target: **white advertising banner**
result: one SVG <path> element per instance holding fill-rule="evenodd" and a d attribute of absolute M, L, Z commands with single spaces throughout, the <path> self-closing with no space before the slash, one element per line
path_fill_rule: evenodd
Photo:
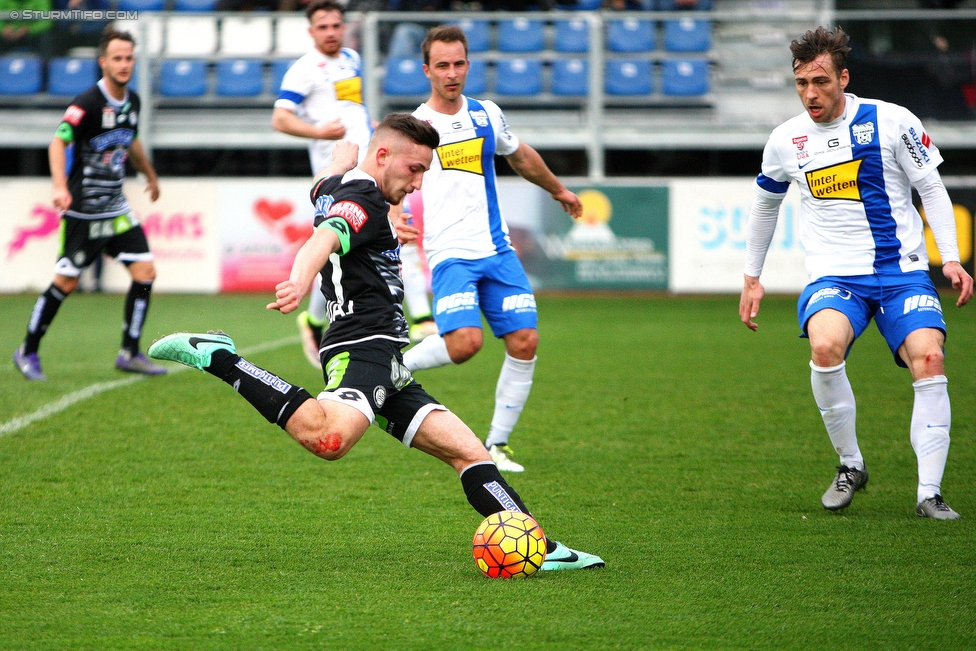
<path fill-rule="evenodd" d="M 151 203 L 144 192 L 144 185 L 139 179 L 126 182 L 125 193 L 146 234 L 155 259 L 157 275 L 153 291 L 213 293 L 219 290 L 219 244 L 216 218 L 215 183 L 211 180 L 164 180 L 160 182 L 161 195 L 157 202 Z M 0 292 L 41 292 L 50 284 L 60 241 L 59 231 L 60 219 L 51 202 L 51 185 L 48 179 L 0 181 L 0 195 L 4 209 L 0 214 Z M 131 281 L 121 265 L 107 263 L 104 268 L 103 285 L 106 291 L 126 291 Z"/>
<path fill-rule="evenodd" d="M 742 288 L 748 215 L 753 196 L 753 178 L 743 179 L 678 179 L 670 181 L 669 218 L 670 246 L 670 291 L 682 293 L 740 293 Z M 808 282 L 799 232 L 799 193 L 792 186 L 782 205 L 776 231 L 765 261 L 762 282 L 768 292 L 799 293 Z"/>

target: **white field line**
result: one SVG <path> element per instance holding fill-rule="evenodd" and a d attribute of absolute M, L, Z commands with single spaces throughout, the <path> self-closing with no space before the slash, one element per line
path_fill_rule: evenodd
<path fill-rule="evenodd" d="M 129 386 L 147 379 L 144 375 L 135 375 L 122 379 L 97 383 L 68 394 L 53 402 L 46 404 L 30 414 L 15 417 L 8 421 L 0 424 L 0 438 L 16 432 L 34 423 L 69 409 L 73 405 L 109 391 Z M 255 345 L 239 351 L 242 356 L 252 355 L 280 348 L 292 344 L 299 343 L 300 339 L 296 336 L 292 336 Z M 185 365 L 170 369 L 169 375 L 189 370 Z"/>

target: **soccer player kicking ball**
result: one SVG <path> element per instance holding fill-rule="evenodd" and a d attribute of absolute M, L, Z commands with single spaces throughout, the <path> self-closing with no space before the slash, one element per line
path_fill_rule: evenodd
<path fill-rule="evenodd" d="M 800 326 L 810 342 L 813 393 L 834 449 L 839 455 L 838 473 L 822 497 L 823 508 L 837 511 L 850 505 L 856 492 L 866 486 L 869 476 L 857 441 L 855 400 L 845 367 L 847 353 L 873 317 L 897 364 L 911 372 L 915 396 L 909 436 L 918 459 L 917 516 L 943 520 L 961 517 L 943 499 L 940 488 L 948 453 L 951 416 L 943 349 L 946 327 L 938 294 L 929 276 L 922 219 L 912 204 L 912 186 L 918 191 L 943 262 L 943 274 L 960 293 L 956 306 L 964 306 L 973 294 L 973 279 L 960 264 L 952 205 L 936 167 L 943 161 L 918 119 L 903 107 L 844 93 L 850 77 L 845 66 L 848 36 L 839 28 L 832 32 L 821 27 L 807 32 L 791 44 L 796 89 L 806 111 L 774 129 L 766 146 L 749 220 L 745 276 L 739 311 L 741 320 L 753 331 L 764 291 L 759 279 L 783 198 L 791 182 L 797 183 L 801 194 L 802 239 L 810 281 L 797 303 Z"/>
<path fill-rule="evenodd" d="M 528 511 L 518 494 L 507 484 L 476 435 L 456 416 L 423 390 L 403 364 L 400 350 L 409 343 L 407 323 L 402 310 L 403 289 L 399 274 L 399 234 L 389 216 L 389 204 L 398 204 L 406 194 L 420 188 L 424 172 L 428 169 L 439 137 L 430 125 L 406 114 L 391 114 L 376 129 L 363 162 L 356 168 L 358 146 L 344 142 L 336 145 L 332 162 L 314 185 L 311 196 L 316 208 L 314 234 L 298 253 L 289 279 L 277 285 L 276 300 L 267 307 L 286 313 L 296 310 L 316 275 L 321 272 L 331 322 L 322 342 L 325 389 L 315 400 L 307 391 L 237 356 L 232 339 L 223 333 L 169 335 L 150 346 L 150 357 L 178 362 L 208 372 L 229 384 L 270 422 L 279 425 L 310 452 L 329 461 L 341 458 L 358 442 L 374 421 L 406 446 L 419 449 L 447 463 L 458 472 L 468 501 L 483 517 L 504 510 Z M 604 567 L 604 560 L 549 540 L 543 571 Z M 403 229 L 404 239 L 416 236 L 415 228 Z"/>

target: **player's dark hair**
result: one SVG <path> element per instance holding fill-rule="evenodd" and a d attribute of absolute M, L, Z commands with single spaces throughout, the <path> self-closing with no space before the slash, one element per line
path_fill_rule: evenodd
<path fill-rule="evenodd" d="M 98 46 L 98 51 L 99 57 L 106 56 L 108 46 L 111 41 L 116 40 L 126 41 L 135 46 L 135 40 L 130 32 L 115 30 L 111 28 L 107 28 L 102 34 Z"/>
<path fill-rule="evenodd" d="M 313 15 L 319 11 L 325 11 L 330 12 L 335 11 L 339 12 L 340 16 L 344 16 L 345 11 L 344 7 L 333 0 L 314 0 L 309 3 L 305 10 L 306 17 L 311 21 Z"/>
<path fill-rule="evenodd" d="M 453 25 L 440 25 L 429 30 L 421 46 L 424 64 L 429 65 L 430 50 L 433 42 L 438 41 L 448 43 L 461 42 L 464 47 L 465 57 L 467 57 L 468 51 L 468 44 L 466 36 L 464 32 L 459 26 Z"/>
<path fill-rule="evenodd" d="M 418 119 L 410 114 L 402 113 L 394 113 L 387 116 L 377 127 L 376 131 L 393 130 L 398 132 L 409 138 L 417 144 L 424 145 L 436 150 L 439 144 L 440 137 L 436 129 L 428 123 Z"/>
<path fill-rule="evenodd" d="M 814 30 L 809 30 L 803 36 L 791 42 L 790 49 L 793 57 L 792 62 L 794 72 L 799 67 L 813 61 L 823 54 L 827 54 L 831 57 L 835 70 L 838 75 L 846 68 L 847 53 L 852 49 L 848 46 L 849 36 L 838 26 L 833 32 L 821 26 Z"/>

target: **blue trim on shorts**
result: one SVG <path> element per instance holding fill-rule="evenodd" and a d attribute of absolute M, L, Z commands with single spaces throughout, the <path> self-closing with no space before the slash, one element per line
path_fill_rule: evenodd
<path fill-rule="evenodd" d="M 808 284 L 799 298 L 797 306 L 798 321 L 803 332 L 800 337 L 807 337 L 806 328 L 809 318 L 822 309 L 834 309 L 845 315 L 851 323 L 856 339 L 865 331 L 872 318 L 885 339 L 897 365 L 907 367 L 897 352 L 910 333 L 920 329 L 931 328 L 947 333 L 937 290 L 926 271 L 914 271 L 900 274 L 875 274 L 843 277 L 833 276 L 822 277 Z"/>
<path fill-rule="evenodd" d="M 432 286 L 434 296 L 433 309 L 434 319 L 442 335 L 464 327 L 482 327 L 482 314 L 497 338 L 518 330 L 528 328 L 538 329 L 538 317 L 535 299 L 529 282 L 520 261 L 514 251 L 504 251 L 495 255 L 476 260 L 446 259 L 433 269 Z"/>

